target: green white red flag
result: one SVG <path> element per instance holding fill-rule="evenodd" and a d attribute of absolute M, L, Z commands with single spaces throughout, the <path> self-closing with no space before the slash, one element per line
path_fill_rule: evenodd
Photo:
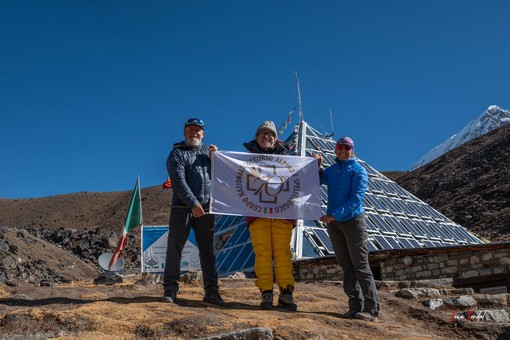
<path fill-rule="evenodd" d="M 124 226 L 122 231 L 122 235 L 119 240 L 116 250 L 111 259 L 109 264 L 109 268 L 115 265 L 117 261 L 121 251 L 125 248 L 127 241 L 127 235 L 129 231 L 143 224 L 142 214 L 141 195 L 140 185 L 140 181 L 139 177 L 138 177 L 132 196 L 128 211 L 125 219 Z"/>

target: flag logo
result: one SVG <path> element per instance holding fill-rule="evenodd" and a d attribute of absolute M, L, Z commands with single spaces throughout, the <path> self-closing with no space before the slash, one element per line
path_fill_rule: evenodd
<path fill-rule="evenodd" d="M 293 200 L 299 196 L 301 187 L 300 180 L 293 165 L 290 164 L 279 156 L 269 155 L 257 155 L 243 163 L 238 168 L 236 174 L 236 189 L 239 197 L 248 208 L 256 212 L 263 212 L 269 214 L 273 214 L 273 208 L 276 213 L 286 210 L 293 204 Z M 264 204 L 271 204 L 271 207 L 264 207 Z"/>

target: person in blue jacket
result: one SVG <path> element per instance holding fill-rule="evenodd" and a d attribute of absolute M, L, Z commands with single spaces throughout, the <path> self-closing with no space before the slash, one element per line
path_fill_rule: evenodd
<path fill-rule="evenodd" d="M 343 282 L 343 288 L 349 300 L 349 310 L 342 315 L 346 318 L 355 318 L 370 321 L 375 320 L 379 313 L 380 307 L 380 302 L 373 275 L 368 262 L 367 231 L 366 219 L 363 206 L 363 202 L 368 183 L 368 177 L 366 169 L 356 160 L 354 153 L 354 141 L 348 137 L 343 137 L 336 142 L 336 163 L 320 171 L 321 184 L 328 185 L 328 201 L 326 215 L 322 216 L 319 220 L 327 224 L 327 229 L 335 254 L 338 263 L 343 270 L 344 275 Z M 313 155 L 318 159 L 319 167 L 322 163 L 322 155 Z"/>

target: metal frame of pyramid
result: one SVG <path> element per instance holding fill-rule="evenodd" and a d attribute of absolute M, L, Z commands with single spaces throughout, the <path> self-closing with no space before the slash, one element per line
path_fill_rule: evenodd
<path fill-rule="evenodd" d="M 359 163 L 367 169 L 369 182 L 365 197 L 364 205 L 367 216 L 370 252 L 394 249 L 427 248 L 444 247 L 484 243 L 461 226 L 455 223 L 428 205 L 370 166 L 364 161 L 358 158 Z M 215 244 L 217 251 L 217 265 L 219 276 L 225 276 L 240 271 L 253 271 L 254 255 L 249 233 L 244 216 L 217 215 L 215 231 Z M 298 220 L 292 236 L 291 247 L 295 259 L 318 258 L 334 254 L 325 226 L 320 221 Z M 331 165 L 335 160 L 335 140 L 330 136 L 324 136 L 305 122 L 301 120 L 292 133 L 285 141 L 291 150 L 291 154 L 302 156 L 310 156 L 315 153 L 322 153 L 325 166 Z M 327 198 L 327 187 L 321 186 L 323 214 L 326 210 Z"/>

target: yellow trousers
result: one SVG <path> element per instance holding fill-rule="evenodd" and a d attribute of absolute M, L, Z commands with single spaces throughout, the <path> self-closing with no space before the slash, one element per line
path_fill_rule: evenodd
<path fill-rule="evenodd" d="M 276 275 L 276 281 L 279 287 L 286 288 L 290 285 L 294 286 L 295 282 L 291 257 L 290 244 L 293 226 L 291 222 L 286 220 L 281 219 L 259 218 L 252 222 L 249 226 L 250 233 L 255 256 L 255 265 L 254 267 L 257 278 L 255 285 L 262 291 L 273 290 L 273 258 L 274 260 L 274 271 Z"/>

